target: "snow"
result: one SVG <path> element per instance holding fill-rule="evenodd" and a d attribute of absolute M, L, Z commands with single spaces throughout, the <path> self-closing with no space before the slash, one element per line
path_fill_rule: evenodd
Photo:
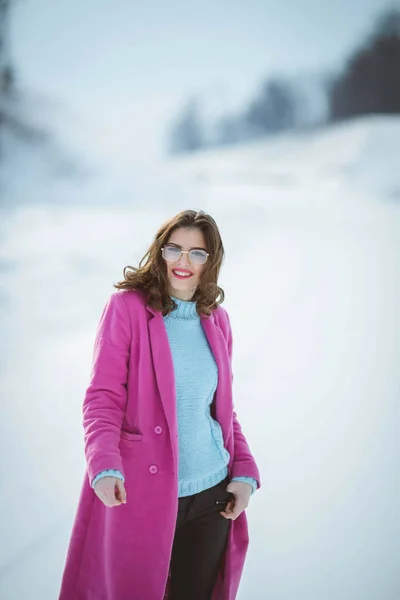
<path fill-rule="evenodd" d="M 84 468 L 81 404 L 89 376 L 94 333 L 101 310 L 126 264 L 137 265 L 162 221 L 185 208 L 203 208 L 215 218 L 223 235 L 226 257 L 219 283 L 225 291 L 234 337 L 234 399 L 240 422 L 260 468 L 262 487 L 252 498 L 247 510 L 250 532 L 250 546 L 238 598 L 242 600 L 355 600 L 395 600 L 400 592 L 397 558 L 400 553 L 397 449 L 400 340 L 400 234 L 400 118 L 376 116 L 298 134 L 285 134 L 277 138 L 137 167 L 126 158 L 90 153 L 96 144 L 80 147 L 85 176 L 58 176 L 56 152 L 14 142 L 2 180 L 4 193 L 0 206 L 0 327 L 2 411 L 1 464 L 3 487 L 0 563 L 0 597 L 4 599 L 56 599 Z"/>

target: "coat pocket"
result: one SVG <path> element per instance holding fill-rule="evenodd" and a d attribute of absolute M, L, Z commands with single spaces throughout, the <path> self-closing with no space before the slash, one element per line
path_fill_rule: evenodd
<path fill-rule="evenodd" d="M 125 430 L 121 430 L 120 437 L 125 440 L 132 441 L 141 441 L 143 437 L 143 433 L 131 432 Z"/>

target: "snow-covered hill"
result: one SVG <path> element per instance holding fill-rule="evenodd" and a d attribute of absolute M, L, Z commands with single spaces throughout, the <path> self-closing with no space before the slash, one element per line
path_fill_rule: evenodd
<path fill-rule="evenodd" d="M 400 594 L 398 567 L 399 543 L 398 460 L 396 442 L 398 423 L 400 338 L 400 170 L 400 117 L 371 117 L 295 136 L 291 135 L 150 165 L 130 165 L 128 155 L 97 155 L 91 175 L 67 181 L 35 166 L 34 146 L 24 146 L 22 165 L 34 165 L 29 169 L 10 167 L 0 211 L 0 324 L 2 420 L 1 466 L 3 487 L 0 563 L 0 597 L 4 599 L 55 600 L 84 468 L 81 404 L 89 376 L 95 328 L 102 308 L 125 265 L 139 262 L 161 221 L 184 208 L 202 208 L 214 216 L 221 229 L 227 254 L 219 283 L 225 291 L 234 334 L 234 398 L 240 421 L 260 468 L 263 486 L 254 496 L 247 511 L 251 536 L 249 553 L 239 595 L 241 600 L 395 600 Z M 90 164 L 92 144 L 77 146 L 75 155 Z"/>

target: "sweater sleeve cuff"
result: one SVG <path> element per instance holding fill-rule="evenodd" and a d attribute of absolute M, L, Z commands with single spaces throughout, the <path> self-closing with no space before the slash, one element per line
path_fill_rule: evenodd
<path fill-rule="evenodd" d="M 253 495 L 257 489 L 258 487 L 257 480 L 251 477 L 239 476 L 241 477 L 235 477 L 230 481 L 240 481 L 245 482 L 251 484 L 253 489 L 252 490 L 251 495 Z"/>
<path fill-rule="evenodd" d="M 96 475 L 91 484 L 92 489 L 93 488 L 96 482 L 103 477 L 108 476 L 113 476 L 121 479 L 124 483 L 125 479 L 123 475 L 120 471 L 113 469 L 109 469 L 107 470 L 102 471 Z"/>

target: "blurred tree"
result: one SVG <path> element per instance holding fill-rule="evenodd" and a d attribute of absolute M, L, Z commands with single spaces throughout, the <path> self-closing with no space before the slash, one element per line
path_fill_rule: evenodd
<path fill-rule="evenodd" d="M 241 140 L 241 125 L 240 118 L 236 116 L 223 116 L 217 121 L 216 126 L 216 145 L 228 145 L 233 144 Z"/>
<path fill-rule="evenodd" d="M 54 140 L 54 136 L 47 128 L 47 124 L 35 120 L 35 109 L 32 102 L 32 97 L 24 91 L 18 88 L 15 75 L 15 70 L 11 57 L 9 34 L 9 23 L 10 13 L 17 0 L 0 0 L 0 161 L 3 162 L 14 157 L 15 142 L 19 143 L 41 145 L 42 149 L 47 148 L 46 158 L 51 156 L 51 166 L 57 177 L 81 176 L 85 170 L 71 157 L 59 148 Z"/>
<path fill-rule="evenodd" d="M 255 134 L 259 134 L 274 133 L 292 128 L 295 124 L 296 102 L 294 95 L 289 82 L 276 77 L 266 82 L 262 88 L 260 94 L 251 104 L 245 114 L 244 118 L 249 128 L 253 130 Z"/>
<path fill-rule="evenodd" d="M 192 97 L 187 103 L 182 113 L 178 118 L 176 122 L 172 127 L 170 146 L 170 152 L 173 154 L 196 151 L 205 145 L 204 130 L 200 113 L 198 100 Z"/>
<path fill-rule="evenodd" d="M 290 129 L 303 130 L 326 122 L 327 118 L 326 74 L 317 73 L 301 73 L 289 78 L 274 77 L 266 82 L 256 98 L 250 103 L 249 107 L 236 114 L 224 115 L 217 119 L 215 124 L 214 139 L 215 145 L 229 145 Z"/>
<path fill-rule="evenodd" d="M 21 109 L 21 95 L 16 87 L 15 69 L 12 63 L 9 39 L 9 24 L 10 12 L 14 3 L 10 0 L 0 0 L 0 134 L 7 132 L 11 132 L 20 139 L 27 141 L 44 141 L 47 137 L 46 133 L 41 129 L 32 125 L 24 115 Z M 4 153 L 3 146 L 3 135 L 0 138 L 0 159 Z"/>
<path fill-rule="evenodd" d="M 9 0 L 0 0 L 0 95 L 6 94 L 11 90 L 14 79 L 14 73 L 11 64 L 11 59 L 9 54 L 8 33 L 9 24 L 8 20 L 9 16 L 10 2 Z"/>
<path fill-rule="evenodd" d="M 14 76 L 9 55 L 8 34 L 8 28 L 9 24 L 8 20 L 10 4 L 9 0 L 0 0 L 0 134 L 1 134 L 7 119 L 5 104 L 5 101 L 13 86 Z M 0 158 L 2 153 L 2 137 L 0 137 Z"/>
<path fill-rule="evenodd" d="M 400 113 L 400 11 L 392 9 L 381 16 L 372 35 L 362 47 L 356 50 L 350 58 L 343 73 L 337 77 L 333 79 L 329 87 L 329 104 L 330 120 L 336 120 L 351 117 L 356 115 L 376 113 Z"/>

